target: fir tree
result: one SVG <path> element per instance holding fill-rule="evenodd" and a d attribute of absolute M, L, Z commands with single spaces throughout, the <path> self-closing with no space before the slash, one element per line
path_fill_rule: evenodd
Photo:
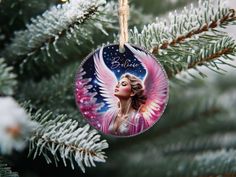
<path fill-rule="evenodd" d="M 229 66 L 235 70 L 233 61 L 236 54 L 236 41 L 223 29 L 236 24 L 236 13 L 235 8 L 225 5 L 223 0 L 193 1 L 191 5 L 185 0 L 153 1 L 153 0 L 130 2 L 129 37 L 129 42 L 143 47 L 156 56 L 167 72 L 170 84 L 170 99 L 163 117 L 149 130 L 139 136 L 125 139 L 112 138 L 103 135 L 87 124 L 75 104 L 73 92 L 75 74 L 83 58 L 99 46 L 109 43 L 118 43 L 118 5 L 116 1 L 94 0 L 71 0 L 66 2 L 57 0 L 48 1 L 26 0 L 15 1 L 1 0 L 0 5 L 0 131 L 0 155 L 4 160 L 0 160 L 0 177 L 18 176 L 6 166 L 4 162 L 9 162 L 19 172 L 19 176 L 84 176 L 150 176 L 197 177 L 236 176 L 236 137 L 236 111 L 235 73 L 228 74 Z M 206 79 L 208 75 L 213 75 L 211 79 Z M 164 14 L 170 10 L 169 15 Z"/>

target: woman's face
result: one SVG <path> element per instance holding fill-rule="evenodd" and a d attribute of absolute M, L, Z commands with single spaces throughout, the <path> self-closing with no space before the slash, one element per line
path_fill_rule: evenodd
<path fill-rule="evenodd" d="M 132 91 L 130 82 L 128 78 L 125 77 L 121 79 L 117 84 L 115 88 L 115 90 L 114 95 L 121 98 L 128 98 L 133 95 L 133 92 Z"/>

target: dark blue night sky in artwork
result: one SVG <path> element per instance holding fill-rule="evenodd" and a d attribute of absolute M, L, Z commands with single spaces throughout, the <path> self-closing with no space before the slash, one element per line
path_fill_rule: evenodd
<path fill-rule="evenodd" d="M 114 72 L 117 78 L 117 80 L 119 80 L 121 75 L 125 73 L 130 73 L 138 77 L 143 80 L 144 77 L 146 73 L 146 71 L 141 64 L 134 56 L 132 52 L 126 47 L 124 48 L 126 49 L 124 53 L 120 53 L 119 50 L 119 45 L 108 45 L 110 46 L 105 46 L 103 49 L 103 58 L 105 63 L 110 70 Z M 102 102 L 105 104 L 100 111 L 101 112 L 105 111 L 107 110 L 107 106 L 104 101 L 104 96 L 103 98 L 100 94 L 99 87 L 100 87 L 97 82 L 96 76 L 95 74 L 96 72 L 93 59 L 93 55 L 89 55 L 87 59 L 83 62 L 82 67 L 86 73 L 83 77 L 84 78 L 91 78 L 91 80 L 88 84 L 93 86 L 89 91 L 93 92 L 97 92 L 96 99 L 97 97 L 97 103 L 101 103 Z M 94 51 L 97 53 L 98 52 L 99 54 L 99 50 Z M 134 47 L 137 49 L 139 48 Z"/>

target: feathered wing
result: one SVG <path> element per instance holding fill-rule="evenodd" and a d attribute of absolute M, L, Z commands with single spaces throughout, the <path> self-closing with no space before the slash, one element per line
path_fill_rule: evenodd
<path fill-rule="evenodd" d="M 94 56 L 94 61 L 96 72 L 96 77 L 98 81 L 98 85 L 100 86 L 100 90 L 101 94 L 104 98 L 105 102 L 107 103 L 109 108 L 117 108 L 117 105 L 118 99 L 114 94 L 115 87 L 118 81 L 115 75 L 106 65 L 103 58 L 103 47 L 102 47 L 99 52 L 99 55 L 97 52 Z"/>
<path fill-rule="evenodd" d="M 160 116 L 162 113 L 166 103 L 168 94 L 168 80 L 167 80 L 165 75 L 162 70 L 161 66 L 149 55 L 148 55 L 144 52 L 141 51 L 134 48 L 130 45 L 129 44 L 125 44 L 128 48 L 130 50 L 134 53 L 135 58 L 137 58 L 141 63 L 145 69 L 146 70 L 146 74 L 144 80 L 145 91 L 144 91 L 147 98 L 146 103 L 142 106 L 141 110 L 145 119 L 151 124 L 155 122 Z"/>

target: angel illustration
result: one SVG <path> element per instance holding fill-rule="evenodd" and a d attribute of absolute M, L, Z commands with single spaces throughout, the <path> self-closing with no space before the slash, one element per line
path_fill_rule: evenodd
<path fill-rule="evenodd" d="M 118 79 L 115 74 L 115 73 L 110 70 L 105 63 L 103 57 L 103 48 L 93 56 L 95 67 L 96 76 L 100 90 L 101 95 L 108 106 L 107 110 L 104 114 L 98 113 L 93 120 L 93 124 L 99 129 L 106 134 L 109 134 L 121 136 L 131 136 L 142 132 L 154 124 L 162 114 L 167 99 L 168 83 L 166 78 L 161 68 L 151 56 L 139 50 L 134 48 L 130 44 L 125 44 L 128 49 L 132 51 L 134 55 L 140 62 L 146 71 L 146 73 L 143 80 L 131 73 L 125 73 Z M 95 114 L 96 110 L 93 111 Z"/>

